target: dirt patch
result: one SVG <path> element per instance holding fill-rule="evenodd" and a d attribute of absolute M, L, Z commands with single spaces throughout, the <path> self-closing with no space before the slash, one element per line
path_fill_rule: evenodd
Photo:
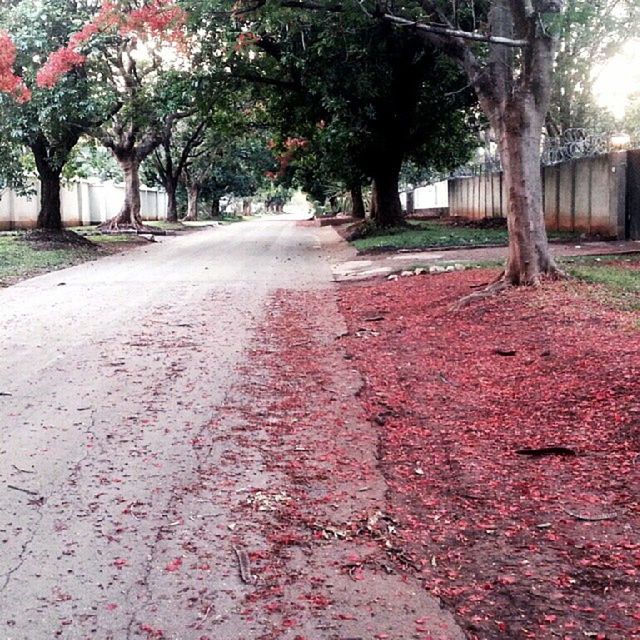
<path fill-rule="evenodd" d="M 398 521 L 403 549 L 418 562 L 425 589 L 445 600 L 472 638 L 625 639 L 640 637 L 640 607 L 637 596 L 640 585 L 640 400 L 638 396 L 640 336 L 634 315 L 609 310 L 585 298 L 579 283 L 549 285 L 539 291 L 514 291 L 451 314 L 451 304 L 491 274 L 476 271 L 355 286 L 344 286 L 341 306 L 350 330 L 341 340 L 367 384 L 361 393 L 373 427 L 380 433 L 380 464 L 389 485 L 389 514 Z M 523 455 L 523 450 L 563 447 L 535 455 Z M 576 455 L 558 455 L 567 448 Z"/>
<path fill-rule="evenodd" d="M 507 223 L 506 218 L 484 218 L 475 220 L 457 217 L 442 216 L 438 221 L 443 225 L 454 227 L 462 227 L 480 229 L 507 229 Z"/>
<path fill-rule="evenodd" d="M 98 249 L 97 245 L 86 237 L 69 230 L 64 229 L 59 231 L 55 231 L 36 229 L 17 236 L 21 241 L 33 243 L 41 250 L 62 249 L 69 248 Z"/>

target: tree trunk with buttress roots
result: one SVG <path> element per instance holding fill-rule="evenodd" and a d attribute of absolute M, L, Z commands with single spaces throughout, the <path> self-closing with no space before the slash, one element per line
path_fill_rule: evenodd
<path fill-rule="evenodd" d="M 124 201 L 118 214 L 100 227 L 107 231 L 114 231 L 124 229 L 142 230 L 144 227 L 141 215 L 140 180 L 139 175 L 139 162 L 136 157 L 135 150 L 130 153 L 119 153 L 115 154 L 123 174 L 125 193 Z"/>
<path fill-rule="evenodd" d="M 542 128 L 550 102 L 555 54 L 558 38 L 554 30 L 546 28 L 543 19 L 545 14 L 556 14 L 562 11 L 564 0 L 491 0 L 488 18 L 490 37 L 484 58 L 456 33 L 441 34 L 420 30 L 422 36 L 455 60 L 464 68 L 477 95 L 481 106 L 499 140 L 499 148 L 507 191 L 507 217 L 509 233 L 509 254 L 501 280 L 489 289 L 507 285 L 537 285 L 543 277 L 557 277 L 563 275 L 553 260 L 547 240 L 542 203 L 542 179 L 540 151 Z"/>
<path fill-rule="evenodd" d="M 194 221 L 198 220 L 198 204 L 200 189 L 199 185 L 193 184 L 189 184 L 187 187 L 187 215 L 182 219 L 189 221 Z"/>
<path fill-rule="evenodd" d="M 516 0 L 495 0 L 489 15 L 492 34 L 510 38 L 515 36 L 528 42 L 518 54 L 508 47 L 491 45 L 488 65 L 483 69 L 468 52 L 465 58 L 465 65 L 484 112 L 497 136 L 507 194 L 507 218 L 509 234 L 508 256 L 501 284 L 506 285 L 538 285 L 542 277 L 556 277 L 562 274 L 550 253 L 544 219 L 542 190 L 541 149 L 541 134 L 550 99 L 556 39 L 544 30 L 539 17 L 526 2 L 522 5 Z"/>
<path fill-rule="evenodd" d="M 399 193 L 399 184 L 400 162 L 379 167 L 373 174 L 371 214 L 372 220 L 380 227 L 390 227 L 399 225 L 403 223 L 402 208 Z"/>
<path fill-rule="evenodd" d="M 350 187 L 351 207 L 351 214 L 353 218 L 360 219 L 365 219 L 365 207 L 362 192 L 362 186 L 358 183 Z"/>

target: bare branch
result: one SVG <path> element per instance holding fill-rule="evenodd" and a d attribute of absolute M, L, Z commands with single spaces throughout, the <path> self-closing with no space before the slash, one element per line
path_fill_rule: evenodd
<path fill-rule="evenodd" d="M 483 34 L 464 31 L 441 26 L 418 22 L 399 17 L 391 14 L 385 13 L 382 17 L 386 20 L 395 24 L 416 29 L 416 30 L 452 38 L 458 38 L 464 40 L 495 44 L 518 48 L 525 47 L 530 43 L 526 39 L 513 39 L 496 36 L 488 36 Z"/>

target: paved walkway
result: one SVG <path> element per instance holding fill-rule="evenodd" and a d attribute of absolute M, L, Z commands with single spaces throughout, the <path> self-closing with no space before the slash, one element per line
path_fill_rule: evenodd
<path fill-rule="evenodd" d="M 335 281 L 356 280 L 385 276 L 411 269 L 432 267 L 438 265 L 453 265 L 457 263 L 463 265 L 474 263 L 500 261 L 506 259 L 507 247 L 479 247 L 477 248 L 443 250 L 439 249 L 412 252 L 408 251 L 363 255 L 359 255 L 352 249 L 350 260 L 333 265 L 333 273 Z M 605 241 L 580 244 L 554 243 L 552 249 L 554 255 L 562 257 L 619 254 L 640 252 L 640 241 Z"/>

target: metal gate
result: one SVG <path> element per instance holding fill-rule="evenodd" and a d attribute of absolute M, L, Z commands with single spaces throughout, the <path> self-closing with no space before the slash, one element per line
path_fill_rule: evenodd
<path fill-rule="evenodd" d="M 627 156 L 626 204 L 625 225 L 625 239 L 640 240 L 640 150 L 629 150 Z"/>

